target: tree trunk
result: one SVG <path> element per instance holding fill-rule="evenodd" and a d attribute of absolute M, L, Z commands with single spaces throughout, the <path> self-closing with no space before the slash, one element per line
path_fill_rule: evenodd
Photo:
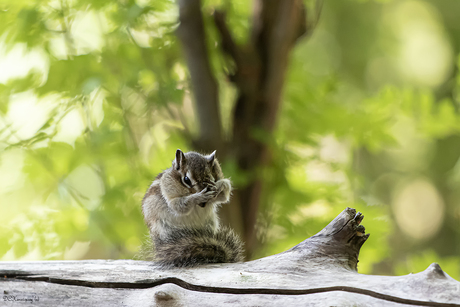
<path fill-rule="evenodd" d="M 420 273 L 397 277 L 361 275 L 356 272 L 360 248 L 369 236 L 360 223 L 364 217 L 353 209 L 347 208 L 319 233 L 283 253 L 244 263 L 206 265 L 197 268 L 161 270 L 154 263 L 142 261 L 117 260 L 19 262 L 0 262 L 2 300 L 5 306 L 15 305 L 22 306 L 24 302 L 45 306 L 238 306 L 398 306 L 460 306 L 460 283 L 450 277 L 435 263 Z"/>
<path fill-rule="evenodd" d="M 233 39 L 230 31 L 226 25 L 224 13 L 219 11 L 214 12 L 215 24 L 220 34 L 222 49 L 234 63 L 235 71 L 229 77 L 238 90 L 238 96 L 233 112 L 232 130 L 230 136 L 224 138 L 219 110 L 218 87 L 210 66 L 206 44 L 200 0 L 181 0 L 179 3 L 180 25 L 177 31 L 190 73 L 200 127 L 199 138 L 193 141 L 193 147 L 200 151 L 211 152 L 217 149 L 220 160 L 230 157 L 236 161 L 240 170 L 248 176 L 247 185 L 235 187 L 232 205 L 223 207 L 223 221 L 229 224 L 243 236 L 248 254 L 254 250 L 256 244 L 254 228 L 263 189 L 263 182 L 259 171 L 270 163 L 270 156 L 268 140 L 276 125 L 286 70 L 290 52 L 298 39 L 309 30 L 306 21 L 306 10 L 302 0 L 255 0 L 252 30 L 249 42 L 244 46 L 238 46 Z M 223 139 L 230 139 L 225 145 Z"/>

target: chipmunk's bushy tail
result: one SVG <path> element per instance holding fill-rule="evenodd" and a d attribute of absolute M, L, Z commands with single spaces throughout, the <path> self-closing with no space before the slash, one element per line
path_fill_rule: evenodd
<path fill-rule="evenodd" d="M 155 240 L 155 250 L 154 261 L 165 267 L 184 267 L 212 263 L 230 263 L 244 261 L 244 250 L 243 245 L 240 239 L 230 228 L 223 227 L 216 231 L 210 228 L 194 229 L 179 229 L 172 234 L 166 240 Z"/>

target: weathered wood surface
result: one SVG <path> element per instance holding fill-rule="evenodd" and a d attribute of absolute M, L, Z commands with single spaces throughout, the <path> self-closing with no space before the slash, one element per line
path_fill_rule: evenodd
<path fill-rule="evenodd" d="M 25 262 L 0 262 L 2 300 L 0 306 L 21 306 L 25 304 L 47 306 L 300 306 L 460 306 L 460 283 L 450 277 L 436 264 L 432 264 L 424 272 L 402 276 L 374 276 L 359 274 L 355 271 L 359 249 L 368 237 L 360 223 L 362 216 L 347 208 L 321 232 L 287 251 L 276 255 L 244 263 L 211 265 L 187 269 L 160 270 L 153 262 L 122 260 L 61 261 Z"/>

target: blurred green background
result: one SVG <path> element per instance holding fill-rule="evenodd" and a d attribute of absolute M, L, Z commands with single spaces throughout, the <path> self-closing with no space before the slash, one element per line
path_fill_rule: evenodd
<path fill-rule="evenodd" d="M 257 231 L 260 245 L 252 257 L 256 258 L 284 251 L 320 230 L 347 206 L 355 208 L 365 214 L 363 224 L 371 236 L 361 250 L 359 268 L 360 273 L 397 275 L 424 270 L 431 262 L 438 262 L 451 277 L 460 279 L 460 42 L 460 0 L 418 0 L 372 1 L 325 1 L 319 23 L 311 36 L 298 44 L 291 55 L 277 129 L 271 140 L 276 163 L 266 171 L 271 188 L 260 207 Z M 174 30 L 177 26 L 177 3 L 167 0 L 63 0 L 59 1 L 1 0 L 0 5 L 0 215 L 0 260 L 47 260 L 56 259 L 133 258 L 147 235 L 140 208 L 143 195 L 156 174 L 169 167 L 176 149 L 191 150 L 188 138 L 198 132 L 188 73 Z M 225 77 L 226 70 L 210 15 L 215 6 L 228 11 L 228 23 L 238 42 L 248 38 L 252 3 L 245 0 L 226 1 L 206 0 L 203 9 L 212 65 L 219 84 L 224 129 L 228 133 L 236 91 Z M 237 185 L 246 178 L 231 162 L 223 165 L 224 172 Z"/>

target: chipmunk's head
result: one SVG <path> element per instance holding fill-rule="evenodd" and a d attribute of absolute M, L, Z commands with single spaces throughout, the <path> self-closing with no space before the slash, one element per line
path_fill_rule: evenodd
<path fill-rule="evenodd" d="M 213 175 L 213 171 L 214 163 L 218 163 L 215 157 L 216 151 L 208 155 L 204 155 L 194 152 L 183 153 L 179 148 L 176 152 L 176 157 L 172 164 L 173 171 L 177 172 L 180 176 L 180 183 L 186 188 L 190 189 L 190 192 L 194 193 L 199 192 L 210 185 L 214 184 L 216 180 Z"/>

